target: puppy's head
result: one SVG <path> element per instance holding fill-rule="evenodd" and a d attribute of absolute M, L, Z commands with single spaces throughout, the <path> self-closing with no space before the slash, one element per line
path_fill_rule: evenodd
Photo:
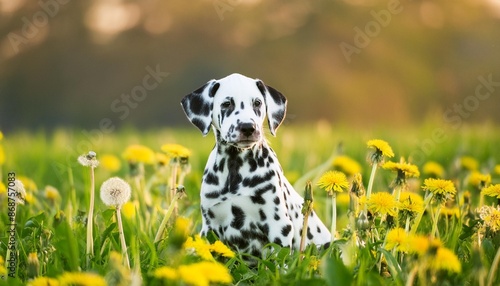
<path fill-rule="evenodd" d="M 211 80 L 201 87 L 183 98 L 181 104 L 189 120 L 206 135 L 212 126 L 218 131 L 223 141 L 240 148 L 249 148 L 263 139 L 263 125 L 266 115 L 271 134 L 275 135 L 277 129 L 283 121 L 286 113 L 287 100 L 280 92 L 266 85 L 260 79 L 252 79 L 239 74 L 233 74 L 218 80 Z"/>

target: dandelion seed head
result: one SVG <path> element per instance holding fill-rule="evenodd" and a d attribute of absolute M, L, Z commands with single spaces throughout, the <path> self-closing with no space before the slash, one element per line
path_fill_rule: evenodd
<path fill-rule="evenodd" d="M 500 206 L 495 207 L 489 206 L 484 206 L 477 210 L 477 212 L 481 220 L 482 220 L 482 226 L 492 231 L 493 232 L 497 232 L 500 228 Z"/>
<path fill-rule="evenodd" d="M 336 171 L 328 171 L 321 176 L 317 184 L 319 186 L 329 193 L 331 196 L 335 192 L 342 192 L 348 189 L 349 185 L 349 184 L 346 177 L 344 173 Z"/>
<path fill-rule="evenodd" d="M 77 160 L 83 166 L 88 167 L 95 168 L 99 165 L 99 161 L 97 159 L 97 155 L 94 151 L 90 151 L 86 154 L 80 155 Z"/>
<path fill-rule="evenodd" d="M 15 194 L 15 198 L 18 204 L 20 204 L 24 205 L 25 201 L 26 201 L 27 193 L 24 187 L 24 185 L 21 180 L 16 179 L 14 182 L 14 187 L 13 187 Z"/>
<path fill-rule="evenodd" d="M 130 199 L 131 193 L 131 189 L 129 184 L 122 179 L 117 177 L 113 177 L 105 181 L 101 186 L 100 191 L 100 195 L 101 199 L 106 205 L 116 207 L 120 207 Z"/>
<path fill-rule="evenodd" d="M 390 194 L 386 192 L 378 192 L 371 195 L 367 202 L 368 209 L 377 214 L 383 215 L 387 214 L 392 216 L 396 216 L 397 214 L 396 210 L 397 206 L 397 202 L 395 198 Z"/>

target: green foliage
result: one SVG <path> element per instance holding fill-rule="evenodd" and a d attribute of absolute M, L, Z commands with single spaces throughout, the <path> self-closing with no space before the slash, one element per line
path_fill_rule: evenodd
<path fill-rule="evenodd" d="M 34 198 L 25 205 L 19 205 L 15 219 L 18 256 L 16 278 L 0 281 L 0 285 L 21 285 L 30 280 L 33 252 L 37 255 L 39 276 L 56 278 L 67 272 L 92 272 L 106 278 L 111 285 L 140 274 L 145 285 L 170 285 L 180 281 L 158 278 L 154 272 L 166 266 L 178 271 L 180 267 L 193 265 L 203 260 L 199 254 L 185 249 L 186 239 L 198 233 L 200 228 L 199 189 L 203 168 L 213 143 L 207 138 L 200 144 L 199 134 L 178 130 L 164 130 L 152 132 L 131 131 L 113 134 L 106 138 L 106 143 L 95 147 L 98 159 L 101 154 L 109 153 L 119 157 L 128 144 L 141 143 L 159 152 L 159 143 L 181 143 L 194 153 L 189 159 L 191 172 L 185 174 L 184 184 L 188 197 L 179 201 L 179 216 L 187 218 L 186 227 L 176 226 L 176 220 L 170 220 L 160 240 L 154 243 L 155 235 L 168 205 L 169 166 L 145 165 L 143 181 L 138 183 L 129 175 L 127 162 L 122 160 L 122 167 L 116 171 L 107 171 L 103 165 L 96 168 L 96 195 L 102 182 L 113 175 L 127 178 L 135 192 L 133 196 L 135 215 L 123 215 L 124 231 L 132 270 L 124 270 L 116 257 L 121 251 L 115 212 L 97 200 L 94 215 L 94 251 L 89 270 L 86 265 L 85 243 L 89 187 L 88 169 L 75 163 L 78 154 L 68 154 L 63 144 L 77 145 L 80 138 L 60 142 L 58 138 L 68 135 L 70 131 L 59 131 L 51 136 L 41 136 L 22 133 L 8 135 L 2 142 L 8 152 L 6 164 L 2 166 L 2 178 L 6 178 L 6 172 L 15 172 L 17 176 L 27 176 L 36 183 L 38 189 L 27 192 Z M 431 253 L 423 255 L 387 248 L 387 235 L 398 224 L 404 228 L 405 220 L 382 216 L 373 212 L 367 212 L 367 228 L 352 228 L 359 216 L 339 198 L 338 213 L 338 226 L 340 237 L 325 250 L 310 246 L 302 253 L 271 244 L 266 247 L 265 258 L 252 257 L 242 253 L 230 258 L 212 251 L 213 258 L 223 265 L 232 276 L 235 285 L 404 285 L 411 281 L 417 286 L 433 280 L 445 284 L 473 284 L 486 282 L 490 273 L 492 284 L 500 280 L 498 273 L 492 275 L 500 242 L 500 233 L 484 227 L 484 222 L 478 214 L 479 199 L 468 205 L 462 201 L 465 190 L 469 190 L 477 197 L 480 193 L 467 184 L 470 172 L 456 167 L 462 155 L 470 155 L 479 162 L 481 172 L 492 174 L 492 184 L 499 183 L 500 175 L 494 171 L 500 157 L 498 129 L 490 128 L 485 132 L 465 127 L 461 134 L 448 133 L 448 140 L 435 147 L 418 166 L 420 170 L 425 162 L 433 160 L 446 168 L 446 178 L 455 181 L 460 200 L 447 202 L 447 207 L 457 207 L 458 215 L 443 214 L 434 222 L 435 202 L 431 201 L 422 218 L 416 234 L 428 236 L 435 222 L 437 225 L 437 239 L 458 258 L 462 270 L 458 272 L 433 269 L 430 262 L 425 260 Z M 286 174 L 300 174 L 314 180 L 331 165 L 331 161 L 339 154 L 348 155 L 362 165 L 363 182 L 365 186 L 372 169 L 366 161 L 368 151 L 364 143 L 373 136 L 375 132 L 355 133 L 339 127 L 333 133 L 324 127 L 291 130 L 285 126 L 277 138 L 269 138 L 280 159 Z M 406 157 L 421 146 L 411 138 L 426 138 L 426 130 L 395 131 L 381 130 L 375 136 L 391 142 L 396 155 Z M 374 185 L 375 192 L 392 190 L 395 174 L 383 169 L 378 171 Z M 319 189 L 315 191 L 314 208 L 327 224 L 329 219 L 326 192 Z M 59 191 L 60 199 L 53 201 L 48 199 L 44 187 L 51 184 Z M 422 178 L 411 181 L 407 187 L 414 192 L 423 192 L 417 183 L 428 176 L 422 172 Z M 0 255 L 6 259 L 8 236 L 1 235 Z M 149 204 L 140 202 L 137 196 L 149 191 L 153 201 Z M 5 230 L 10 219 L 5 211 L 0 216 L 0 228 Z M 210 246 L 219 239 L 210 233 L 205 243 Z M 32 172 L 34 163 L 46 166 Z M 6 204 L 6 195 L 0 195 L 0 203 Z M 41 155 L 43 148 L 50 148 L 50 152 Z M 297 179 L 298 185 L 307 179 Z M 496 201 L 487 200 L 489 206 Z M 343 148 L 337 147 L 342 140 Z M 411 131 L 413 136 L 405 136 Z"/>

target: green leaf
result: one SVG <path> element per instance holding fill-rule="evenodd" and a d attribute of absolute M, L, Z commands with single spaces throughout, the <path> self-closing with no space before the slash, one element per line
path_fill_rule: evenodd
<path fill-rule="evenodd" d="M 343 263 L 341 259 L 333 257 L 328 257 L 326 261 L 323 272 L 326 280 L 327 285 L 332 286 L 336 286 L 336 285 L 340 286 L 351 285 L 353 281 L 353 275 L 347 268 Z"/>

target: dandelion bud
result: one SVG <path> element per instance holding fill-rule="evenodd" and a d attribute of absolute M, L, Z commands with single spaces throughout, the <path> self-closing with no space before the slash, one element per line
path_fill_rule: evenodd
<path fill-rule="evenodd" d="M 27 260 L 27 273 L 28 277 L 33 278 L 39 276 L 39 268 L 40 266 L 37 254 L 36 252 L 31 252 L 33 253 L 29 253 Z"/>
<path fill-rule="evenodd" d="M 356 223 L 358 228 L 361 230 L 365 230 L 369 228 L 370 224 L 370 223 L 366 216 L 365 212 L 361 212 L 359 217 Z"/>
<path fill-rule="evenodd" d="M 98 166 L 99 165 L 99 161 L 97 159 L 96 154 L 94 151 L 90 151 L 86 154 L 82 155 L 78 157 L 78 161 L 81 165 L 94 168 Z"/>
<path fill-rule="evenodd" d="M 131 189 L 129 184 L 122 179 L 117 177 L 114 177 L 107 180 L 101 185 L 100 194 L 101 199 L 105 204 L 109 206 L 120 207 L 130 199 L 131 195 Z"/>

